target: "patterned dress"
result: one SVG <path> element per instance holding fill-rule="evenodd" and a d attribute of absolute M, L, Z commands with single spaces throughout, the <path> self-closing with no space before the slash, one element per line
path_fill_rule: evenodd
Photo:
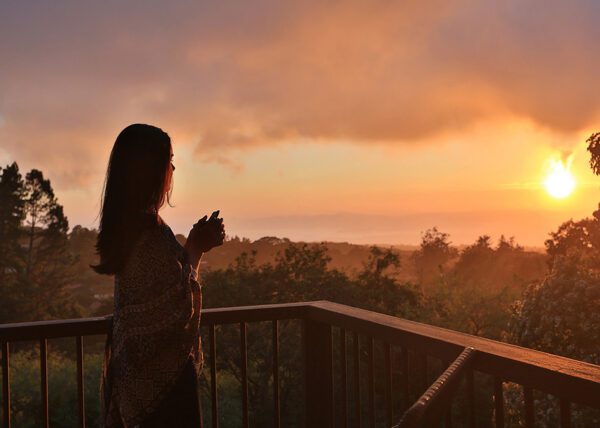
<path fill-rule="evenodd" d="M 115 294 L 112 334 L 108 337 L 101 391 L 104 405 L 106 428 L 140 428 L 153 426 L 196 427 L 201 425 L 196 382 L 203 364 L 203 359 L 199 329 L 201 305 L 201 290 L 195 270 L 190 265 L 186 251 L 177 241 L 172 231 L 165 223 L 143 230 L 136 242 L 124 267 L 115 277 Z M 161 420 L 172 421 L 167 425 L 162 425 Z"/>

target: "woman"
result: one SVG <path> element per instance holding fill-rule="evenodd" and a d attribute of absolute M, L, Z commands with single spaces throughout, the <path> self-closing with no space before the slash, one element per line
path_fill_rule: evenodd
<path fill-rule="evenodd" d="M 174 166 L 172 162 L 173 153 L 169 136 L 159 128 L 141 124 L 127 126 L 117 137 L 111 153 L 106 177 L 97 247 L 100 263 L 93 267 L 98 273 L 115 275 L 113 326 L 108 336 L 101 389 L 105 427 L 114 427 L 198 427 L 202 424 L 196 382 L 203 362 L 199 331 L 201 296 L 197 270 L 202 254 L 223 243 L 225 234 L 222 219 L 215 215 L 207 220 L 206 216 L 194 225 L 183 248 L 158 213 L 165 201 L 169 201 L 172 188 Z"/>

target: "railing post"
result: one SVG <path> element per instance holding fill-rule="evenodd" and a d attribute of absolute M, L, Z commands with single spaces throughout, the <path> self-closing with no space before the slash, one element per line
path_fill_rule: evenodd
<path fill-rule="evenodd" d="M 332 329 L 331 325 L 307 319 L 305 323 L 306 377 L 306 427 L 333 427 L 333 390 L 332 355 Z"/>

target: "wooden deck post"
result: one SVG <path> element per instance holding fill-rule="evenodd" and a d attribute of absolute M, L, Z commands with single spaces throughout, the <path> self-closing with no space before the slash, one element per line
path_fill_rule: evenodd
<path fill-rule="evenodd" d="M 334 416 L 332 354 L 332 330 L 331 325 L 307 319 L 305 327 L 306 375 L 306 427 L 332 427 Z"/>

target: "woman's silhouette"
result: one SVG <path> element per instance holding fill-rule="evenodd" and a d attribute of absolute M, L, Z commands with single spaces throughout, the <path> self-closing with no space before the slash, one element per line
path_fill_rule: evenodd
<path fill-rule="evenodd" d="M 223 243 L 225 234 L 222 219 L 215 215 L 207 220 L 206 216 L 193 225 L 184 248 L 178 243 L 173 233 L 158 214 L 165 201 L 169 201 L 174 167 L 172 160 L 173 153 L 169 136 L 156 126 L 134 124 L 125 128 L 117 138 L 111 153 L 105 182 L 97 249 L 101 262 L 93 268 L 100 273 L 115 276 L 113 325 L 107 340 L 101 391 L 105 427 L 199 427 L 202 423 L 198 397 L 197 378 L 203 363 L 199 331 L 199 321 L 201 306 L 201 288 L 198 281 L 197 269 L 202 254 Z"/>

